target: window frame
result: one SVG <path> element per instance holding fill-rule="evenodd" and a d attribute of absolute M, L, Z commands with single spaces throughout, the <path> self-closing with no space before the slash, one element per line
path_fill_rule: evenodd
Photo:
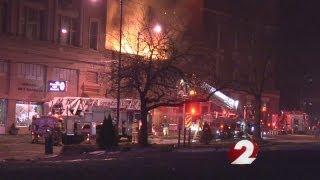
<path fill-rule="evenodd" d="M 78 70 L 79 69 L 72 69 L 66 68 L 54 67 L 52 71 L 53 71 L 53 75 L 52 76 L 53 80 L 65 81 L 69 81 L 70 82 L 71 80 L 79 77 Z M 74 77 L 75 76 L 77 77 Z"/>
<path fill-rule="evenodd" d="M 96 84 L 98 84 L 98 73 L 93 71 L 87 71 L 86 74 L 86 82 Z M 90 77 L 94 77 L 92 76 L 89 75 L 93 75 L 94 73 L 95 77 L 94 76 L 95 81 L 94 82 L 90 80 L 94 79 L 93 78 L 87 78 Z"/>
<path fill-rule="evenodd" d="M 1 12 L 0 17 L 0 34 L 4 33 L 6 32 L 7 24 L 8 10 L 8 6 L 7 2 L 0 2 L 0 14 Z"/>
<path fill-rule="evenodd" d="M 4 75 L 2 74 L 8 74 L 9 69 L 9 65 L 8 61 L 0 60 L 0 74 Z"/>
<path fill-rule="evenodd" d="M 19 78 L 22 78 L 30 80 L 37 80 L 41 81 L 45 80 L 45 75 L 46 77 L 45 70 L 45 65 L 38 64 L 26 63 L 18 63 L 18 71 L 17 73 Z M 38 75 L 38 69 L 40 69 L 39 72 L 40 72 Z"/>
<path fill-rule="evenodd" d="M 99 33 L 100 21 L 98 19 L 92 18 L 91 18 L 89 22 L 89 37 L 88 35 L 89 41 L 89 48 L 94 50 L 98 50 L 99 46 Z M 95 36 L 92 32 L 92 27 L 93 23 L 96 23 L 97 27 L 96 28 L 96 34 Z M 92 38 L 95 38 L 96 44 L 95 42 L 95 47 L 91 47 L 91 44 Z"/>
<path fill-rule="evenodd" d="M 61 15 L 59 15 L 58 18 L 58 35 L 57 40 L 59 44 L 69 46 L 78 47 L 80 46 L 79 39 L 79 33 L 80 29 L 78 19 L 73 17 Z M 62 29 L 66 29 L 67 31 L 67 33 L 62 33 Z M 65 40 L 63 39 L 64 37 L 65 39 Z M 65 26 L 67 27 L 64 27 Z"/>

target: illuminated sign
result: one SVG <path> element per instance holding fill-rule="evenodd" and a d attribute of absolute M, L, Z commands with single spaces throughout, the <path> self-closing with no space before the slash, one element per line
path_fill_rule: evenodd
<path fill-rule="evenodd" d="M 66 90 L 66 81 L 49 81 L 49 91 L 52 92 L 65 92 Z"/>

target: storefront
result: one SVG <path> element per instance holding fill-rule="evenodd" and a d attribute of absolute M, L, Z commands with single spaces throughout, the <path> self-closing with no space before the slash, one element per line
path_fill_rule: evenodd
<path fill-rule="evenodd" d="M 0 99 L 0 134 L 5 134 L 5 125 L 7 117 L 7 100 L 5 99 Z"/>
<path fill-rule="evenodd" d="M 38 117 L 42 115 L 42 103 L 35 102 L 31 102 L 17 101 L 16 104 L 16 109 L 15 113 L 16 121 L 16 126 L 21 127 L 28 127 L 30 124 L 31 126 L 32 118 L 34 117 Z"/>

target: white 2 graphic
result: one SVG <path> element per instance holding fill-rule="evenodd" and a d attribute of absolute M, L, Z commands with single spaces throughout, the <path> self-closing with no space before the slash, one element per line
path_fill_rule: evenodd
<path fill-rule="evenodd" d="M 256 158 L 249 157 L 253 154 L 254 149 L 254 145 L 251 141 L 247 140 L 242 140 L 238 142 L 237 143 L 234 148 L 236 150 L 241 150 L 243 146 L 246 147 L 245 153 L 244 151 L 238 158 L 234 160 L 231 164 L 251 164 Z"/>

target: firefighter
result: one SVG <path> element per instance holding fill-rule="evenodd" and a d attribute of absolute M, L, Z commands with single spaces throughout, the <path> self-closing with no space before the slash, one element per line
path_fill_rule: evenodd
<path fill-rule="evenodd" d="M 53 154 L 53 137 L 52 133 L 50 129 L 46 129 L 44 134 L 45 142 L 45 155 L 49 155 Z"/>
<path fill-rule="evenodd" d="M 163 132 L 163 136 L 166 136 L 164 137 L 169 136 L 169 123 L 166 116 L 164 116 L 164 119 L 162 124 Z"/>
<path fill-rule="evenodd" d="M 125 121 L 122 121 L 122 134 L 125 138 L 127 136 L 126 129 L 126 125 Z"/>
<path fill-rule="evenodd" d="M 134 119 L 132 126 L 132 142 L 133 144 L 138 142 L 138 138 L 139 124 L 137 120 L 138 119 Z"/>

